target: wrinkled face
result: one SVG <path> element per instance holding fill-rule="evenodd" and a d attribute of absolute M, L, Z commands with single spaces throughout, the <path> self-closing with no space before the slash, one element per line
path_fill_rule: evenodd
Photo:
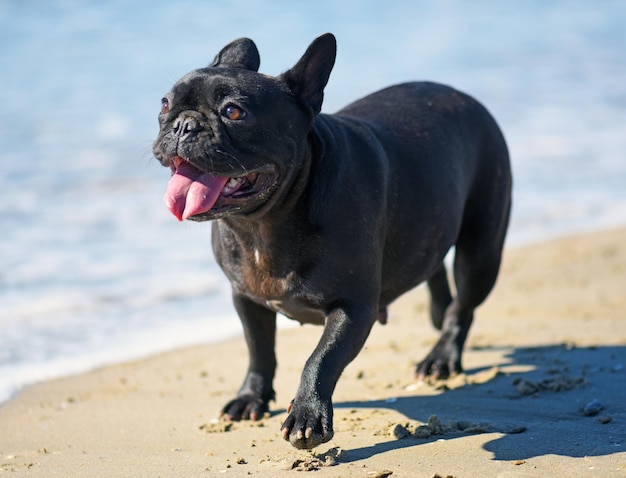
<path fill-rule="evenodd" d="M 263 211 L 265 205 L 269 207 L 271 197 L 285 188 L 297 169 L 310 122 L 284 84 L 277 79 L 243 69 L 210 67 L 191 72 L 180 80 L 162 100 L 159 118 L 160 131 L 153 147 L 154 154 L 163 165 L 171 168 L 172 174 L 164 200 L 168 208 L 178 219 L 209 220 L 232 214 L 251 214 Z"/>

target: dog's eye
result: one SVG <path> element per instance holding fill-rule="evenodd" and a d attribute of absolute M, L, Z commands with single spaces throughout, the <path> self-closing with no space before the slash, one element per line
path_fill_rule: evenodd
<path fill-rule="evenodd" d="M 167 98 L 163 98 L 161 102 L 161 106 L 160 113 L 161 115 L 166 114 L 170 111 L 170 106 L 169 101 Z"/>
<path fill-rule="evenodd" d="M 227 105 L 222 112 L 223 116 L 230 120 L 235 121 L 242 120 L 246 115 L 245 111 L 238 107 L 234 105 Z"/>

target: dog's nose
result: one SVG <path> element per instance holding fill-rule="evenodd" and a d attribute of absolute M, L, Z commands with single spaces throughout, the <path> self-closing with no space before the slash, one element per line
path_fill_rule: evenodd
<path fill-rule="evenodd" d="M 198 121 L 194 118 L 190 116 L 182 116 L 177 118 L 173 124 L 172 128 L 175 135 L 181 138 L 185 137 L 190 133 L 200 130 L 200 125 Z"/>

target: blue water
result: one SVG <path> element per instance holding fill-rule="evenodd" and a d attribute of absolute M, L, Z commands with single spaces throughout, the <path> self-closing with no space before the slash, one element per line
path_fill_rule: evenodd
<path fill-rule="evenodd" d="M 239 333 L 239 325 L 229 302 L 229 287 L 211 258 L 208 224 L 178 223 L 161 203 L 169 175 L 151 156 L 151 144 L 157 132 L 156 117 L 163 94 L 186 71 L 206 65 L 224 44 L 241 35 L 255 39 L 262 55 L 261 71 L 275 75 L 294 64 L 313 38 L 328 30 L 337 34 L 339 49 L 336 66 L 326 91 L 325 112 L 332 112 L 353 99 L 392 83 L 416 79 L 437 80 L 467 91 L 484 102 L 501 124 L 509 142 L 515 169 L 515 204 L 509 246 L 585 230 L 626 224 L 626 2 L 540 1 L 509 2 L 419 1 L 394 2 L 321 0 L 310 2 L 240 0 L 225 2 L 195 0 L 164 2 L 143 0 L 61 1 L 4 0 L 0 5 L 0 377 L 0 402 L 28 383 L 181 346 L 218 340 Z"/>

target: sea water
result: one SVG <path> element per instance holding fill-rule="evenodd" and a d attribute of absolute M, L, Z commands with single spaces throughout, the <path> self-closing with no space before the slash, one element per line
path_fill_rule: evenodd
<path fill-rule="evenodd" d="M 415 1 L 384 2 L 319 0 L 314 2 L 236 0 L 232 1 L 64 0 L 43 2 L 4 0 L 0 7 L 0 402 L 26 384 L 187 345 L 217 341 L 240 333 L 240 326 L 230 303 L 230 287 L 211 257 L 209 224 L 178 223 L 161 202 L 170 173 L 151 156 L 161 98 L 176 80 L 189 70 L 207 65 L 223 44 L 245 35 L 255 39 L 262 55 L 261 71 L 276 75 L 293 65 L 314 37 L 329 30 L 337 35 L 338 59 L 326 91 L 324 112 L 330 112 L 363 95 L 393 83 L 423 79 L 447 83 L 478 97 L 500 122 L 508 141 L 515 172 L 514 210 L 508 243 L 512 246 L 580 231 L 626 224 L 626 5 L 620 1 Z"/>

